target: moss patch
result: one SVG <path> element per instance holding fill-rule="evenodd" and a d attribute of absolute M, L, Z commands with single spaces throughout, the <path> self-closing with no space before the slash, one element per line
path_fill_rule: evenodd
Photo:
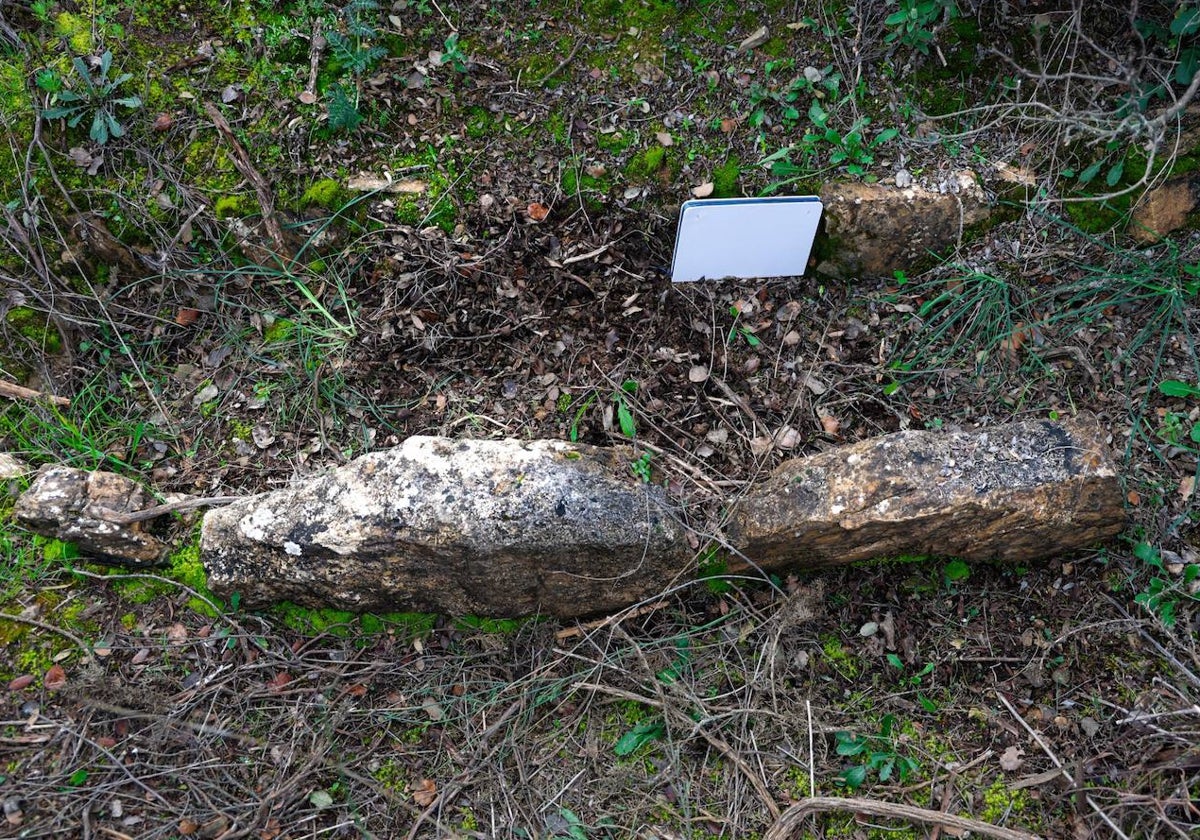
<path fill-rule="evenodd" d="M 7 314 L 5 319 L 8 325 L 31 343 L 43 351 L 56 354 L 61 352 L 63 348 L 61 336 L 48 316 L 28 307 L 13 307 Z"/>

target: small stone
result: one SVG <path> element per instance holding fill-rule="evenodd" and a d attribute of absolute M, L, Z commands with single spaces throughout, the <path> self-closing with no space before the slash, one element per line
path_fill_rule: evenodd
<path fill-rule="evenodd" d="M 709 377 L 710 373 L 708 367 L 701 365 L 695 365 L 690 368 L 688 375 L 689 381 L 699 384 L 705 382 Z"/>
<path fill-rule="evenodd" d="M 738 53 L 744 53 L 763 45 L 769 40 L 769 29 L 765 26 L 761 26 L 739 43 L 737 50 Z"/>

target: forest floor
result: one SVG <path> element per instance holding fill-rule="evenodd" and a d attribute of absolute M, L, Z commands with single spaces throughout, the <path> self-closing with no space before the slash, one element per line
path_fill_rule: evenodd
<path fill-rule="evenodd" d="M 67 544 L 23 533 L 8 515 L 23 478 L 0 494 L 1 835 L 27 837 L 291 837 L 743 838 L 785 835 L 787 808 L 814 795 L 857 798 L 800 823 L 793 837 L 964 837 L 962 826 L 921 822 L 905 805 L 1041 837 L 1187 837 L 1200 826 L 1200 622 L 1195 490 L 1200 451 L 1199 234 L 1188 226 L 1155 243 L 1135 242 L 1128 214 L 1149 188 L 1195 167 L 1185 98 L 1199 51 L 1194 3 L 1073 12 L 1070 3 L 543 0 L 539 2 L 91 2 L 0 5 L 0 116 L 8 146 L 0 160 L 0 379 L 71 401 L 0 401 L 0 448 L 28 461 L 117 470 L 165 493 L 211 496 L 262 491 L 417 434 L 634 443 L 703 532 L 720 502 L 788 458 L 904 428 L 955 429 L 1089 412 L 1109 428 L 1128 503 L 1128 531 L 1108 546 L 1027 566 L 967 564 L 953 558 L 902 557 L 776 580 L 730 579 L 710 565 L 689 585 L 590 625 L 410 614 L 363 616 L 286 606 L 256 614 L 211 599 L 197 557 L 196 515 L 162 526 L 174 553 L 154 576 L 95 565 Z M 882 277 L 801 277 L 672 285 L 668 278 L 679 205 L 689 197 L 811 193 L 833 178 L 938 186 L 964 168 L 991 185 L 1008 172 L 991 223 L 948 252 Z"/>

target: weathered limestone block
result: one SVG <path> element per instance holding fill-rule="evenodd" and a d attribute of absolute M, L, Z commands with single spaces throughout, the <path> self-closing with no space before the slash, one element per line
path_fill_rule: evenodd
<path fill-rule="evenodd" d="M 40 469 L 29 489 L 18 498 L 13 511 L 19 523 L 28 530 L 50 537 L 77 544 L 81 551 L 136 566 L 155 564 L 164 553 L 164 544 L 145 531 L 143 523 L 120 524 L 106 519 L 106 515 L 135 513 L 145 508 L 146 498 L 143 488 L 134 481 L 112 473 L 100 471 L 91 472 L 68 467 L 55 466 Z"/>
<path fill-rule="evenodd" d="M 843 564 L 874 557 L 929 553 L 981 560 L 1028 561 L 1091 545 L 1122 530 L 1124 522 L 1123 499 L 1101 427 L 1091 419 L 1067 422 L 1027 421 L 971 432 L 900 432 L 787 462 L 745 496 L 735 509 L 728 532 L 732 544 L 762 569 Z"/>
<path fill-rule="evenodd" d="M 1140 244 L 1151 244 L 1158 242 L 1164 237 L 1187 225 L 1200 201 L 1200 178 L 1186 175 L 1171 179 L 1147 192 L 1133 211 L 1128 228 L 1129 235 Z"/>
<path fill-rule="evenodd" d="M 370 454 L 298 486 L 252 497 L 205 515 L 200 546 L 212 590 L 226 597 L 238 592 L 243 604 L 252 607 L 283 600 L 362 611 L 416 610 L 496 616 L 547 614 L 573 616 L 616 610 L 660 590 L 691 558 L 681 527 L 670 514 L 663 489 L 637 481 L 628 468 L 633 455 L 627 448 L 603 449 L 558 441 L 462 440 L 416 436 L 396 448 Z"/>
<path fill-rule="evenodd" d="M 895 270 L 910 270 L 914 263 L 956 246 L 964 230 L 988 218 L 990 209 L 984 192 L 969 170 L 951 176 L 945 192 L 914 186 L 904 188 L 876 183 L 843 182 L 829 184 L 820 191 L 830 254 L 818 267 L 818 271 L 839 276 L 891 276 Z"/>

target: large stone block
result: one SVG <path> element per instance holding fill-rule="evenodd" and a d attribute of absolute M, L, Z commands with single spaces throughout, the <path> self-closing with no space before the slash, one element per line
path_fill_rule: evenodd
<path fill-rule="evenodd" d="M 973 173 L 964 171 L 954 175 L 946 182 L 944 191 L 915 186 L 902 188 L 879 183 L 841 182 L 829 184 L 821 190 L 829 255 L 817 268 L 826 273 L 845 277 L 860 276 L 889 277 L 897 270 L 908 270 L 934 253 L 941 253 L 956 246 L 966 229 L 987 219 L 991 213 L 988 202 Z"/>
<path fill-rule="evenodd" d="M 17 521 L 24 527 L 36 533 L 76 544 L 81 551 L 133 566 L 154 565 L 165 552 L 165 545 L 146 531 L 142 522 L 124 523 L 112 521 L 122 515 L 138 512 L 146 506 L 146 494 L 139 484 L 120 475 L 102 471 L 91 472 L 63 466 L 41 468 L 28 490 L 18 498 L 14 510 Z"/>
<path fill-rule="evenodd" d="M 362 611 L 416 610 L 496 616 L 543 615 L 572 616 L 616 610 L 658 591 L 684 568 L 691 554 L 661 488 L 638 481 L 629 468 L 633 453 L 625 447 L 603 449 L 558 441 L 476 440 L 412 437 L 395 449 L 370 454 L 295 487 L 252 497 L 206 514 L 202 532 L 202 554 L 213 590 L 226 597 L 238 592 L 243 604 L 252 607 L 283 600 Z"/>
<path fill-rule="evenodd" d="M 940 554 L 978 560 L 1028 561 L 1091 545 L 1120 531 L 1124 524 L 1123 497 L 1101 426 L 1090 419 L 1067 422 L 1027 421 L 971 432 L 899 432 L 787 462 L 745 496 L 736 507 L 727 533 L 732 544 L 760 568 L 817 567 L 901 554 Z"/>

